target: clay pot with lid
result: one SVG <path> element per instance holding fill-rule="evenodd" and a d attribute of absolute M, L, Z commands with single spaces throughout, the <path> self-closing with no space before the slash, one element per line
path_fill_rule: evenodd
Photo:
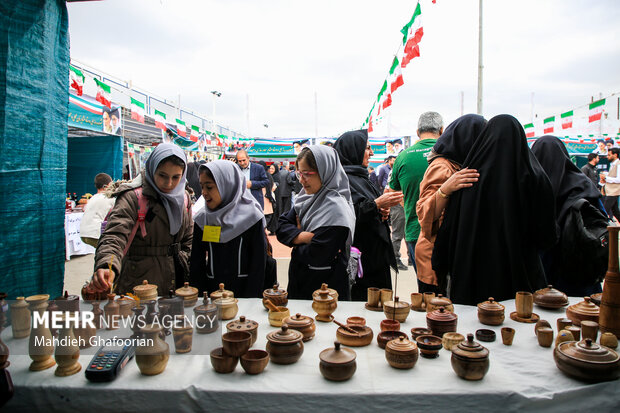
<path fill-rule="evenodd" d="M 330 295 L 328 287 L 326 283 L 323 283 L 321 289 L 317 290 L 313 293 L 313 300 L 312 307 L 317 314 L 318 315 L 314 318 L 318 321 L 327 322 L 331 322 L 333 319 L 332 313 L 334 312 L 337 307 L 337 303 L 335 298 Z"/>
<path fill-rule="evenodd" d="M 442 306 L 448 311 L 453 312 L 454 308 L 451 301 L 448 297 L 444 297 L 442 294 L 438 294 L 437 296 L 430 299 L 426 308 L 427 313 L 435 310 Z"/>
<path fill-rule="evenodd" d="M 319 367 L 322 375 L 327 379 L 333 381 L 346 381 L 352 377 L 356 370 L 356 354 L 353 350 L 341 347 L 340 343 L 337 340 L 334 344 L 334 348 L 329 348 L 324 350 L 319 354 L 320 362 Z"/>
<path fill-rule="evenodd" d="M 579 326 L 581 325 L 581 321 L 588 320 L 598 322 L 599 320 L 599 307 L 592 303 L 590 297 L 584 297 L 584 301 L 578 303 L 570 306 L 567 308 L 566 313 L 567 317 L 571 320 L 574 325 Z"/>
<path fill-rule="evenodd" d="M 238 306 L 237 304 L 238 300 L 233 297 L 226 291 L 221 298 L 214 300 L 214 303 L 218 309 L 218 314 L 220 319 L 225 320 L 229 320 L 234 318 L 237 314 L 238 310 Z"/>
<path fill-rule="evenodd" d="M 194 308 L 195 324 L 196 332 L 200 334 L 206 334 L 211 333 L 217 330 L 219 326 L 218 311 L 216 305 L 209 302 L 208 294 L 205 290 L 204 295 L 203 304 Z"/>
<path fill-rule="evenodd" d="M 134 294 L 142 301 L 157 300 L 158 294 L 157 285 L 148 283 L 148 280 L 143 280 L 142 284 L 137 286 L 133 287 Z"/>
<path fill-rule="evenodd" d="M 254 345 L 257 339 L 257 335 L 258 323 L 255 321 L 247 319 L 245 316 L 239 316 L 241 317 L 237 320 L 229 322 L 226 326 L 228 332 L 239 331 L 248 331 L 251 335 L 251 345 Z"/>
<path fill-rule="evenodd" d="M 477 305 L 478 309 L 478 318 L 481 323 L 487 325 L 500 325 L 503 323 L 505 316 L 504 314 L 505 308 L 503 305 L 495 301 L 493 297 L 489 297 L 488 301 L 485 301 Z"/>
<path fill-rule="evenodd" d="M 289 329 L 287 324 L 283 324 L 280 329 L 267 334 L 267 338 L 268 342 L 266 346 L 266 351 L 269 353 L 270 359 L 273 363 L 280 364 L 292 364 L 298 361 L 303 353 L 304 347 L 302 342 L 303 334 L 296 330 Z"/>
<path fill-rule="evenodd" d="M 183 303 L 184 307 L 190 307 L 196 304 L 198 297 L 198 289 L 189 285 L 189 282 L 185 282 L 183 287 L 180 288 L 175 291 L 177 297 L 183 297 Z"/>
<path fill-rule="evenodd" d="M 263 291 L 263 304 L 266 309 L 269 309 L 266 304 L 265 300 L 269 300 L 276 306 L 281 306 L 286 307 L 288 302 L 288 291 L 279 288 L 279 284 L 275 284 L 272 289 L 267 289 Z"/>
<path fill-rule="evenodd" d="M 426 316 L 427 322 L 427 327 L 432 331 L 435 336 L 439 337 L 443 337 L 443 334 L 447 332 L 456 332 L 457 326 L 457 320 L 458 318 L 456 314 L 448 311 L 447 312 L 443 306 L 438 309 L 426 314 L 428 315 Z"/>
<path fill-rule="evenodd" d="M 596 344 L 590 339 L 586 339 L 579 342 L 571 341 L 564 342 L 559 344 L 554 351 L 554 359 L 558 368 L 565 374 L 574 378 L 590 382 L 598 382 L 614 380 L 620 377 L 620 356 L 612 349 Z"/>
<path fill-rule="evenodd" d="M 215 302 L 215 300 L 223 297 L 224 293 L 228 293 L 230 297 L 234 298 L 234 294 L 233 292 L 229 290 L 225 290 L 225 286 L 224 282 L 219 284 L 219 289 L 215 291 L 213 291 L 210 295 L 211 300 Z"/>
<path fill-rule="evenodd" d="M 540 307 L 550 309 L 557 309 L 565 307 L 569 304 L 568 298 L 566 294 L 556 289 L 551 285 L 548 285 L 547 287 L 536 291 L 533 296 L 534 304 Z"/>
<path fill-rule="evenodd" d="M 410 312 L 410 304 L 406 302 L 399 300 L 399 297 L 395 297 L 393 301 L 387 301 L 383 303 L 383 310 L 386 317 L 390 319 L 394 319 L 402 323 L 406 322 L 406 320 Z"/>
<path fill-rule="evenodd" d="M 473 340 L 474 336 L 471 333 L 467 335 L 467 339 L 459 344 L 452 350 L 451 363 L 453 369 L 458 376 L 467 380 L 481 380 L 489 370 L 489 350 Z"/>
<path fill-rule="evenodd" d="M 417 344 L 407 339 L 406 336 L 400 336 L 397 338 L 387 343 L 385 349 L 385 356 L 390 366 L 400 369 L 412 369 L 418 360 L 419 352 Z"/>
<path fill-rule="evenodd" d="M 298 313 L 293 316 L 290 316 L 284 319 L 283 323 L 288 325 L 289 329 L 292 329 L 301 332 L 303 335 L 302 341 L 305 342 L 309 341 L 315 336 L 316 326 L 313 318 L 308 316 L 302 315 Z"/>

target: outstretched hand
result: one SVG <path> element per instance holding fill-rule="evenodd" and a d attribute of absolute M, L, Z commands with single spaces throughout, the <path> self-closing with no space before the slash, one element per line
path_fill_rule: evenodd
<path fill-rule="evenodd" d="M 115 276 L 114 271 L 110 271 L 109 269 L 98 269 L 93 275 L 91 282 L 88 287 L 88 288 L 98 292 L 104 292 L 110 290 L 114 280 Z"/>
<path fill-rule="evenodd" d="M 461 189 L 473 186 L 474 183 L 477 182 L 480 175 L 475 169 L 464 168 L 458 171 L 451 176 L 447 181 L 442 184 L 440 188 L 442 192 L 446 195 L 450 195 L 455 192 Z"/>
<path fill-rule="evenodd" d="M 403 195 L 402 191 L 390 191 L 392 192 L 387 192 L 374 200 L 376 204 L 378 209 L 381 210 L 385 208 L 390 208 L 400 203 L 403 199 Z"/>

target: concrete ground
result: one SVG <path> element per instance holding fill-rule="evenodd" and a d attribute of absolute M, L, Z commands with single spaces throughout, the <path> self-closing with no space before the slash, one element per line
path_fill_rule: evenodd
<path fill-rule="evenodd" d="M 80 256 L 73 256 L 70 260 L 65 262 L 65 274 L 64 289 L 71 294 L 80 294 L 81 289 L 85 282 L 89 281 L 92 276 L 94 263 L 94 254 Z M 269 236 L 277 263 L 277 272 L 278 280 L 283 288 L 286 288 L 288 280 L 288 270 L 290 259 L 290 253 L 291 249 L 279 243 L 275 236 Z M 415 271 L 410 265 L 408 270 L 399 272 L 396 294 L 404 301 L 409 301 L 410 293 L 418 291 Z M 401 247 L 401 255 L 405 264 L 407 255 L 405 242 L 403 241 Z M 392 271 L 392 284 L 396 285 L 396 274 Z"/>

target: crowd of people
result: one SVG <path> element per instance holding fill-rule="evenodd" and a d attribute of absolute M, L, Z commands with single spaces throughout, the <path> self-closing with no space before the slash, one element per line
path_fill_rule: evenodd
<path fill-rule="evenodd" d="M 403 150 L 401 142 L 390 142 L 399 149 L 388 155 L 376 174 L 368 165 L 373 154 L 366 130 L 346 132 L 331 145 L 301 145 L 294 164 L 252 163 L 245 149 L 237 151 L 234 164 L 228 160 L 188 162 L 182 149 L 172 144 L 161 144 L 155 148 L 138 178 L 115 187 L 104 201 L 96 199 L 97 208 L 87 205 L 86 212 L 105 222 L 101 234 L 92 229 L 84 235 L 96 249 L 94 274 L 89 288 L 102 292 L 113 287 L 117 293 L 128 293 L 145 279 L 157 285 L 160 296 L 188 281 L 200 291 L 213 291 L 222 282 L 239 297 L 261 297 L 263 290 L 277 282 L 276 268 L 267 234 L 276 235 L 279 242 L 292 248 L 287 287 L 290 299 L 312 299 L 312 292 L 325 283 L 337 291 L 341 300 L 365 301 L 368 287 L 392 288 L 391 272 L 407 269 L 400 256 L 401 241 L 405 239 L 410 264 L 416 271 L 419 292 L 445 293 L 454 303 L 474 305 L 492 296 L 497 300 L 512 299 L 517 291 L 534 291 L 551 283 L 571 295 L 599 293 L 605 271 L 606 227 L 614 214 L 617 219 L 620 178 L 618 171 L 619 148 L 605 148 L 611 164 L 609 173 L 598 178 L 596 166 L 600 153 L 591 154 L 582 171 L 573 164 L 562 142 L 554 136 L 540 137 L 530 150 L 521 124 L 511 115 L 498 115 L 488 121 L 479 115 L 464 115 L 445 127 L 440 113 L 426 112 L 419 117 L 417 142 Z M 108 178 L 96 177 L 97 189 L 103 191 Z M 193 209 L 191 193 L 202 197 Z M 595 257 L 574 250 L 581 246 Z"/>

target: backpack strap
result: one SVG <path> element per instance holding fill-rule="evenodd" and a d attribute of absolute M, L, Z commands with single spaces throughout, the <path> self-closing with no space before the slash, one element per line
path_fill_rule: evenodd
<path fill-rule="evenodd" d="M 145 219 L 148 209 L 148 200 L 142 194 L 142 187 L 134 188 L 134 192 L 137 196 L 139 209 L 138 210 L 138 217 L 130 235 L 122 255 L 126 255 L 129 248 L 134 238 L 137 231 L 138 227 L 140 227 L 142 238 L 146 237 L 147 234 L 145 226 Z"/>

